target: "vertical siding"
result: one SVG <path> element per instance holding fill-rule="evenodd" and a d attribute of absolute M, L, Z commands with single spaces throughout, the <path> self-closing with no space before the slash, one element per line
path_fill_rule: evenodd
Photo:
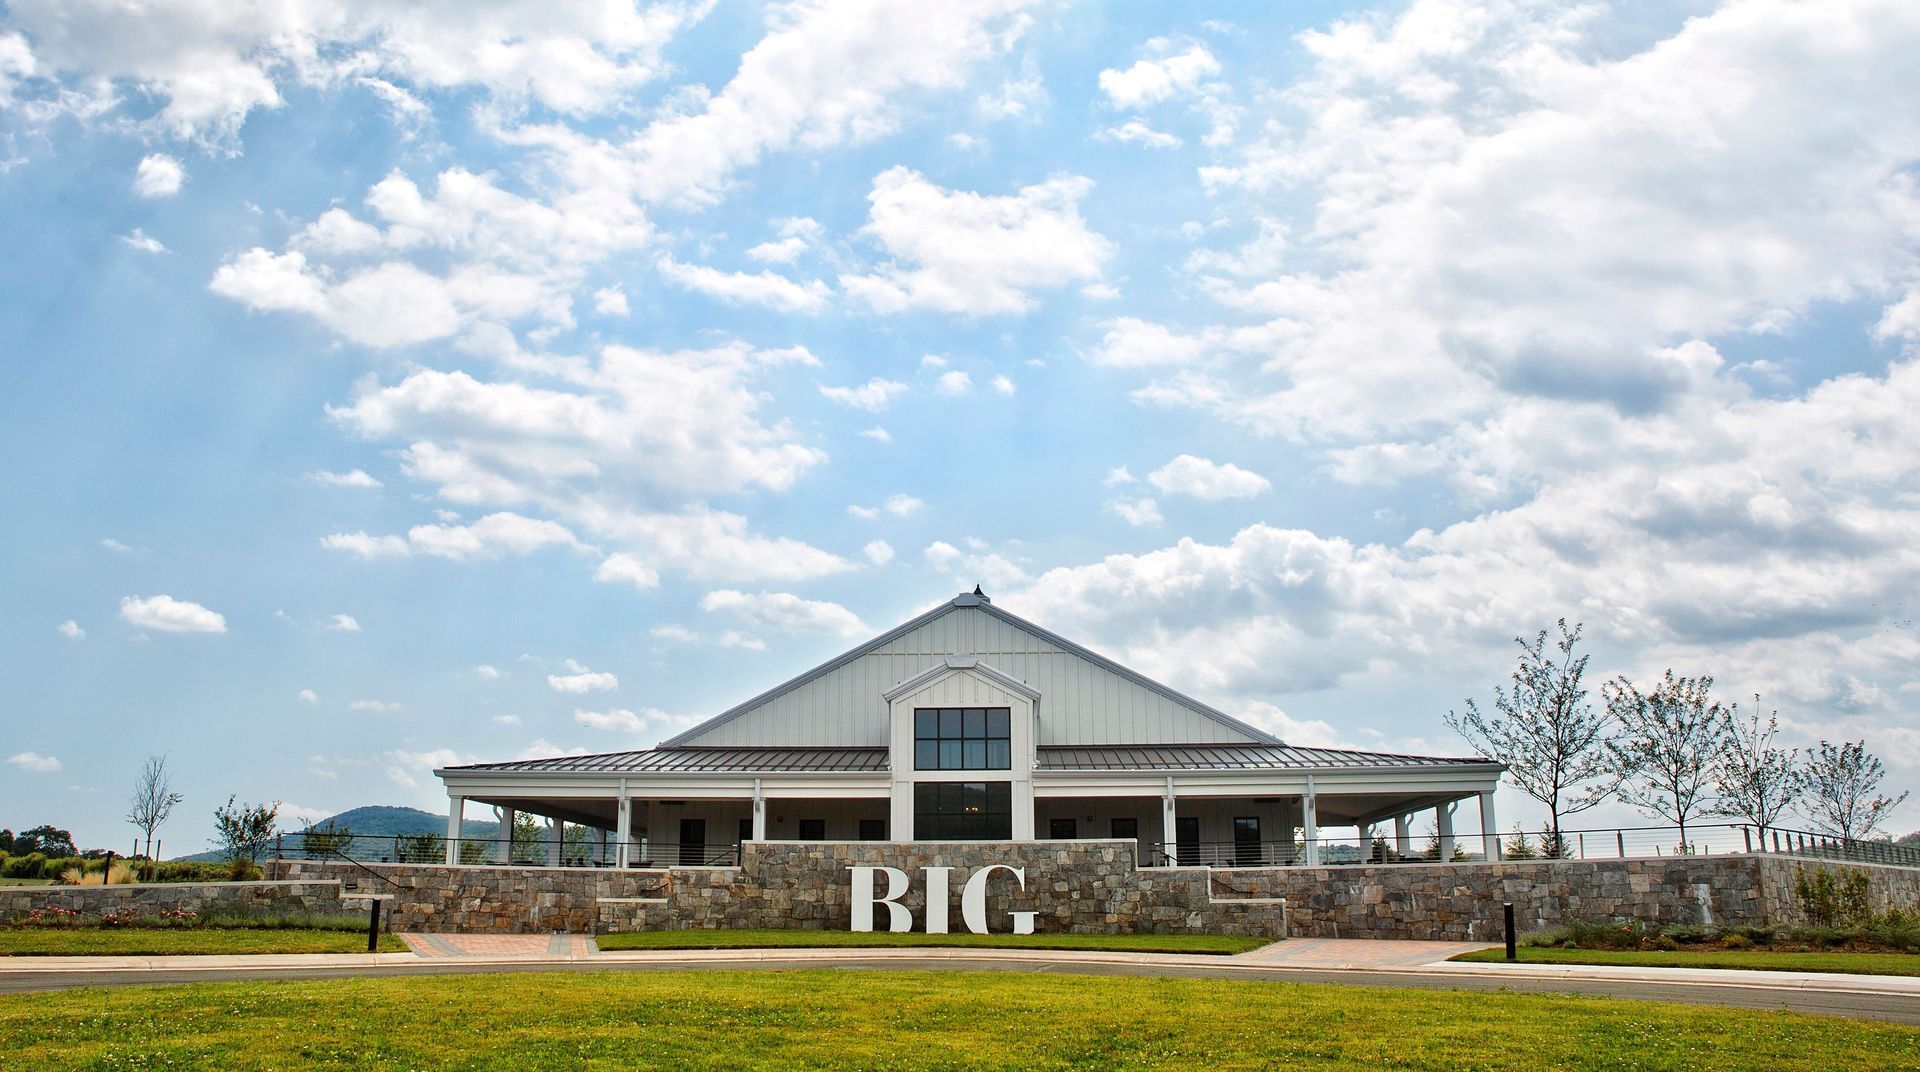
<path fill-rule="evenodd" d="M 885 747 L 889 744 L 886 690 L 952 655 L 971 655 L 1039 689 L 1039 744 L 1229 743 L 1253 738 L 975 608 L 958 608 L 829 673 L 786 692 L 685 743 L 707 745 L 808 745 Z"/>

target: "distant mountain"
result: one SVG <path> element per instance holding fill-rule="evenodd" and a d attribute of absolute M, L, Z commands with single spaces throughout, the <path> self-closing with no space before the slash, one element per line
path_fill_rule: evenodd
<path fill-rule="evenodd" d="M 432 834 L 444 837 L 447 829 L 447 816 L 405 806 L 370 805 L 353 808 L 310 824 L 306 828 L 331 828 L 351 830 L 357 840 L 348 846 L 347 855 L 357 858 L 378 859 L 392 852 L 391 837 Z M 468 818 L 463 824 L 463 838 L 490 839 L 498 835 L 498 821 Z M 224 858 L 220 852 L 211 850 L 174 858 L 185 861 L 216 861 Z M 284 848 L 298 848 L 299 836 L 291 831 L 302 828 L 297 824 L 290 824 L 283 839 Z"/>

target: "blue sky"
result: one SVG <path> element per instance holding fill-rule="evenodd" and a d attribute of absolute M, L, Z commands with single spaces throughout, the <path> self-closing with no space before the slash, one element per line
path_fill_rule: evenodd
<path fill-rule="evenodd" d="M 163 836 L 197 850 L 226 795 L 284 801 L 296 817 L 380 802 L 443 808 L 435 764 L 645 746 L 978 582 L 1003 605 L 1299 742 L 1453 753 L 1444 712 L 1505 678 L 1514 637 L 1565 616 L 1587 623 L 1600 676 L 1711 673 L 1728 699 L 1759 693 L 1792 742 L 1865 737 L 1903 787 L 1920 779 L 1920 646 L 1912 622 L 1920 565 L 1920 367 L 1917 12 L 1903 3 L 1219 5 L 583 3 L 521 8 L 299 0 L 249 9 L 20 0 L 0 5 L 0 377 L 0 560 L 0 825 L 66 824 L 87 844 L 124 844 L 123 798 L 143 755 L 168 753 L 188 802 Z"/>

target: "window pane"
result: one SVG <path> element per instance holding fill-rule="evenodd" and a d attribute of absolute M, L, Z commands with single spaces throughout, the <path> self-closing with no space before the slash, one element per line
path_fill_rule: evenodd
<path fill-rule="evenodd" d="M 938 742 L 933 740 L 918 740 L 915 746 L 915 769 L 925 770 L 938 769 L 939 765 L 938 755 L 939 751 Z"/>
<path fill-rule="evenodd" d="M 964 710 L 963 731 L 964 736 L 970 738 L 982 738 L 986 736 L 986 710 L 978 708 L 970 708 Z"/>
<path fill-rule="evenodd" d="M 939 769 L 962 769 L 962 746 L 960 740 L 944 740 L 939 743 Z"/>
<path fill-rule="evenodd" d="M 964 744 L 963 756 L 965 768 L 970 770 L 985 769 L 987 757 L 986 742 L 979 740 L 966 740 Z"/>
<path fill-rule="evenodd" d="M 943 738 L 958 738 L 962 736 L 962 709 L 942 708 L 939 712 L 939 735 Z"/>
<path fill-rule="evenodd" d="M 1111 836 L 1117 839 L 1138 838 L 1138 827 L 1136 818 L 1116 818 L 1111 819 Z"/>
<path fill-rule="evenodd" d="M 1009 709 L 1003 708 L 996 708 L 987 710 L 987 734 L 991 737 L 1008 737 L 1010 733 L 1009 728 L 1010 716 Z"/>
<path fill-rule="evenodd" d="M 937 736 L 938 726 L 938 711 L 934 709 L 916 709 L 915 716 L 915 734 L 917 738 L 932 738 Z"/>
<path fill-rule="evenodd" d="M 1003 770 L 1010 769 L 1010 744 L 1004 740 L 994 740 L 987 743 L 987 761 L 984 769 Z"/>

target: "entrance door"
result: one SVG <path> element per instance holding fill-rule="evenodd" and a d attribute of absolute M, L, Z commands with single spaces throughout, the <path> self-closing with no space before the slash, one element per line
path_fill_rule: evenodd
<path fill-rule="evenodd" d="M 1242 866 L 1253 866 L 1261 863 L 1261 842 L 1259 817 L 1237 817 L 1233 820 L 1235 864 Z"/>
<path fill-rule="evenodd" d="M 1199 821 L 1197 817 L 1176 817 L 1176 861 L 1183 865 L 1197 865 L 1200 861 L 1200 844 Z"/>
<path fill-rule="evenodd" d="M 704 819 L 682 819 L 679 824 L 679 863 L 683 866 L 697 866 L 706 863 L 706 825 Z"/>

